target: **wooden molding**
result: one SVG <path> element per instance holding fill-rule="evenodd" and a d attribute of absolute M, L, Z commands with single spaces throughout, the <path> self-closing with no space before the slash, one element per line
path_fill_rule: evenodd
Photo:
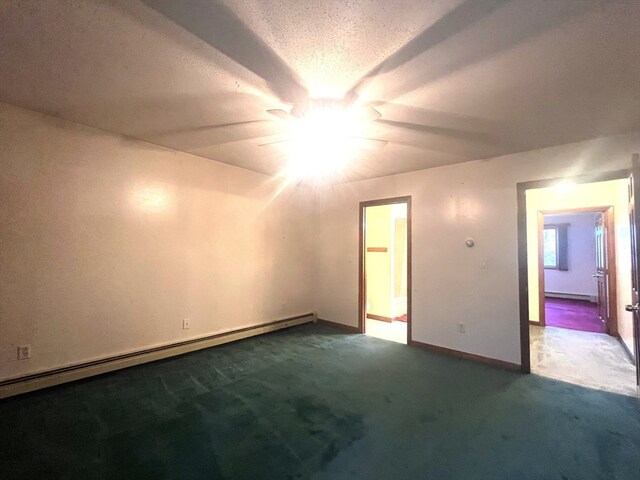
<path fill-rule="evenodd" d="M 607 249 L 607 268 L 608 298 L 609 304 L 608 308 L 609 316 L 606 327 L 608 335 L 618 336 L 618 302 L 616 252 L 616 232 L 614 212 L 614 207 L 610 206 L 604 213 L 604 220 L 606 223 L 606 229 L 607 235 L 605 248 Z"/>
<path fill-rule="evenodd" d="M 388 317 L 369 313 L 367 313 L 365 318 L 382 321 L 386 322 L 391 323 L 395 321 L 400 321 L 403 316 L 392 317 Z"/>
<path fill-rule="evenodd" d="M 0 399 L 105 373 L 141 364 L 176 356 L 214 346 L 232 342 L 301 324 L 317 321 L 316 313 L 309 313 L 297 316 L 231 331 L 183 341 L 105 358 L 41 372 L 6 380 L 0 382 Z"/>
<path fill-rule="evenodd" d="M 395 320 L 393 318 L 374 314 L 368 313 L 367 312 L 366 317 L 367 318 L 391 323 Z"/>
<path fill-rule="evenodd" d="M 564 214 L 568 215 L 580 213 L 603 213 L 607 211 L 612 206 L 595 206 L 593 207 L 584 207 L 561 209 L 546 209 L 540 212 L 544 215 L 555 215 Z M 551 223 L 544 226 L 568 226 L 571 224 L 565 223 L 561 223 L 555 224 Z"/>
<path fill-rule="evenodd" d="M 358 228 L 359 232 L 358 247 L 358 328 L 358 332 L 365 334 L 366 303 L 365 299 L 366 293 L 365 260 L 365 239 L 366 223 L 365 206 L 360 202 L 359 213 L 359 221 Z"/>
<path fill-rule="evenodd" d="M 358 327 L 347 325 L 318 318 L 317 321 L 319 323 L 325 324 L 329 326 L 335 327 L 350 333 L 359 334 L 360 332 L 358 328 Z"/>
<path fill-rule="evenodd" d="M 517 184 L 517 230 L 518 252 L 518 275 L 519 297 L 520 337 L 521 363 L 522 373 L 530 373 L 530 368 L 529 311 L 528 272 L 527 243 L 526 193 L 526 184 Z"/>
<path fill-rule="evenodd" d="M 539 319 L 538 322 L 540 326 L 546 326 L 546 315 L 544 291 L 545 291 L 545 278 L 544 255 L 544 213 L 538 210 L 537 215 L 538 241 L 538 300 L 539 310 L 538 315 Z"/>
<path fill-rule="evenodd" d="M 429 351 L 443 354 L 459 358 L 489 365 L 511 371 L 521 371 L 521 365 L 492 358 L 460 351 L 443 347 L 412 340 L 409 345 Z"/>

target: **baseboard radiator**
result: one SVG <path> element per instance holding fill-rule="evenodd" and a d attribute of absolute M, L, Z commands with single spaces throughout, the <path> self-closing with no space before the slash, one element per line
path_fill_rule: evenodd
<path fill-rule="evenodd" d="M 0 399 L 9 397 L 113 371 L 188 353 L 222 344 L 229 343 L 259 335 L 303 324 L 317 321 L 317 316 L 314 312 L 293 317 L 218 334 L 169 344 L 147 349 L 46 371 L 6 380 L 0 382 Z"/>
<path fill-rule="evenodd" d="M 597 297 L 589 295 L 581 294 L 562 293 L 556 292 L 545 292 L 545 297 L 566 299 L 579 300 L 589 301 L 593 303 L 597 303 Z"/>

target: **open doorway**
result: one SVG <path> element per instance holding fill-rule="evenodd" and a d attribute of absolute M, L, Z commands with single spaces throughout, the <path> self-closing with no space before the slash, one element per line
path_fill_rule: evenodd
<path fill-rule="evenodd" d="M 538 211 L 538 255 L 539 283 L 538 290 L 540 309 L 538 325 L 595 333 L 605 333 L 617 338 L 617 263 L 627 271 L 626 277 L 630 279 L 631 259 L 629 250 L 625 249 L 616 260 L 616 244 L 614 206 L 577 208 L 559 211 Z M 628 224 L 621 227 L 628 232 Z M 626 188 L 623 182 L 618 188 Z"/>
<path fill-rule="evenodd" d="M 361 332 L 376 337 L 405 344 L 410 341 L 411 323 L 411 207 L 410 196 L 364 202 L 360 203 L 360 257 L 359 326 Z"/>
<path fill-rule="evenodd" d="M 638 394 L 636 365 L 637 337 L 634 315 L 626 312 L 625 305 L 632 303 L 632 245 L 629 209 L 629 172 L 618 172 L 617 178 L 605 178 L 600 181 L 550 181 L 538 182 L 522 190 L 525 215 L 526 285 L 523 293 L 521 276 L 521 303 L 526 298 L 527 309 L 520 314 L 526 316 L 526 342 L 522 346 L 532 373 L 592 388 L 634 396 Z M 519 249 L 522 261 L 522 235 Z"/>

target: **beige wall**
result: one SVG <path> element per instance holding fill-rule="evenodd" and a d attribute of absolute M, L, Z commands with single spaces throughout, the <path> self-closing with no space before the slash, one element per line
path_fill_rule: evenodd
<path fill-rule="evenodd" d="M 614 218 L 616 231 L 616 253 L 617 285 L 618 295 L 617 299 L 618 323 L 618 334 L 633 356 L 634 352 L 633 321 L 633 317 L 631 313 L 625 311 L 625 305 L 632 303 L 631 299 L 632 279 L 630 274 L 631 268 L 631 253 L 630 230 L 628 211 L 628 190 L 625 188 L 619 188 L 617 194 L 616 205 L 621 206 L 615 210 Z"/>
<path fill-rule="evenodd" d="M 518 292 L 516 184 L 521 182 L 630 167 L 631 153 L 640 150 L 640 133 L 606 138 L 485 160 L 373 179 L 318 190 L 316 194 L 316 303 L 320 317 L 353 326 L 357 325 L 358 285 L 358 206 L 360 201 L 408 195 L 412 195 L 413 287 L 413 338 L 419 341 L 520 364 Z M 477 240 L 474 248 L 465 248 L 464 241 L 468 236 Z M 458 333 L 458 322 L 466 323 L 466 333 Z M 487 267 L 481 268 L 485 259 Z"/>
<path fill-rule="evenodd" d="M 394 240 L 394 296 L 397 298 L 406 298 L 407 296 L 407 241 L 407 219 L 395 217 L 394 220 L 395 233 Z"/>
<path fill-rule="evenodd" d="M 293 189 L 272 200 L 278 185 L 270 177 L 100 131 L 0 103 L 0 361 L 0 379 L 7 378 L 166 343 L 242 327 L 312 311 L 310 226 L 303 196 Z M 16 345 L 32 344 L 32 359 L 16 361 Z M 191 329 L 182 330 L 182 319 L 191 318 Z"/>

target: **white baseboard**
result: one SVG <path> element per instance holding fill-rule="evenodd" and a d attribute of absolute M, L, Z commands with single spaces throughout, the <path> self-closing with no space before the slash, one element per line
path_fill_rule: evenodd
<path fill-rule="evenodd" d="M 162 346 L 107 358 L 7 380 L 0 382 L 0 399 L 9 397 L 113 371 L 163 359 L 223 344 L 306 323 L 318 321 L 315 312 L 302 315 L 242 329 Z"/>
<path fill-rule="evenodd" d="M 597 297 L 589 295 L 579 294 L 564 293 L 554 292 L 545 292 L 545 297 L 554 298 L 558 298 L 578 300 L 582 300 L 589 301 L 593 303 L 597 303 Z"/>

